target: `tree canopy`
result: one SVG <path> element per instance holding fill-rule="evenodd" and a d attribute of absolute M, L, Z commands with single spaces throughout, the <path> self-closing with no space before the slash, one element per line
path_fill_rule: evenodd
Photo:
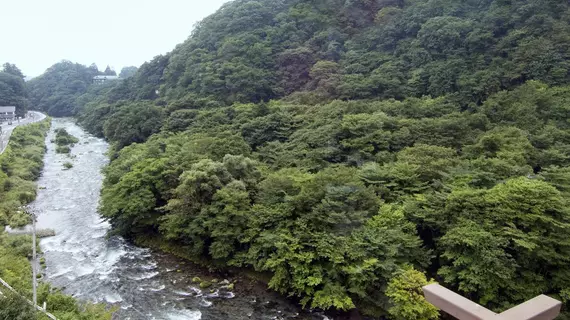
<path fill-rule="evenodd" d="M 28 86 L 30 94 L 30 102 L 35 109 L 45 112 L 53 116 L 68 116 L 73 115 L 76 107 L 75 100 L 78 96 L 86 92 L 88 87 L 92 82 L 93 77 L 99 74 L 98 69 L 93 65 L 89 67 L 67 61 L 62 61 L 47 69 L 45 73 L 29 81 Z"/>
<path fill-rule="evenodd" d="M 138 70 L 138 67 L 134 66 L 129 66 L 121 69 L 121 71 L 119 75 L 120 77 L 125 79 L 134 76 Z"/>
<path fill-rule="evenodd" d="M 22 116 L 27 112 L 29 104 L 28 99 L 28 91 L 24 81 L 24 76 L 21 71 L 15 64 L 5 63 L 0 72 L 0 106 L 15 106 L 17 115 Z"/>

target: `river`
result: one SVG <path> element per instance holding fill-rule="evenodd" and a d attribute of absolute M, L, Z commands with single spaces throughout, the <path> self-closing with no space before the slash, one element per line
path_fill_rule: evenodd
<path fill-rule="evenodd" d="M 56 230 L 56 236 L 42 239 L 40 243 L 46 262 L 43 279 L 81 300 L 104 303 L 119 306 L 113 319 L 206 319 L 210 320 L 227 319 L 327 319 L 323 314 L 303 312 L 292 302 L 275 293 L 265 290 L 262 285 L 238 276 L 226 280 L 236 282 L 234 291 L 223 278 L 211 288 L 201 290 L 191 279 L 195 277 L 211 278 L 217 276 L 199 267 L 167 254 L 137 247 L 118 237 L 105 237 L 111 226 L 99 216 L 97 209 L 103 177 L 101 171 L 108 161 L 105 154 L 109 145 L 103 140 L 88 134 L 70 119 L 54 119 L 46 141 L 47 147 L 42 175 L 38 182 L 38 196 L 30 207 L 38 216 L 38 228 L 50 228 Z M 70 156 L 55 153 L 54 132 L 55 128 L 64 128 L 81 141 L 73 147 Z M 64 162 L 71 162 L 74 166 L 66 171 L 63 167 Z"/>

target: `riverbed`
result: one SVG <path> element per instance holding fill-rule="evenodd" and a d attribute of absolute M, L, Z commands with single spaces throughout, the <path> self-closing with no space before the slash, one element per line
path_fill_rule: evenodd
<path fill-rule="evenodd" d="M 46 141 L 47 151 L 45 156 L 43 173 L 38 182 L 38 196 L 30 207 L 38 217 L 38 228 L 55 229 L 56 236 L 42 239 L 40 243 L 46 262 L 46 267 L 43 271 L 44 280 L 81 300 L 118 306 L 114 319 L 186 319 L 190 320 L 201 319 L 223 320 L 230 319 L 304 319 L 319 320 L 328 318 L 319 313 L 304 312 L 293 302 L 273 292 L 266 290 L 263 285 L 238 276 L 225 279 L 191 263 L 167 254 L 135 246 L 116 236 L 106 237 L 111 226 L 99 216 L 97 209 L 103 177 L 101 171 L 108 161 L 106 154 L 108 147 L 106 142 L 87 133 L 70 119 L 54 119 Z M 80 140 L 72 149 L 69 155 L 55 153 L 54 132 L 58 128 L 64 128 Z M 209 279 L 220 277 L 212 287 L 200 289 L 198 284 L 191 280 L 196 277 Z M 69 162 L 74 166 L 70 169 L 64 169 L 64 162 Z"/>

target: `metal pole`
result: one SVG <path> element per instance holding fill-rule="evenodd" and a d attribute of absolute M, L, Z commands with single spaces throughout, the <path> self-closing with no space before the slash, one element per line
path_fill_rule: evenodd
<path fill-rule="evenodd" d="M 33 277 L 32 281 L 33 285 L 33 300 L 34 308 L 38 307 L 37 306 L 37 290 L 36 269 L 36 229 L 35 216 L 32 212 L 31 214 L 32 218 L 32 247 L 33 252 L 32 263 L 32 269 Z"/>

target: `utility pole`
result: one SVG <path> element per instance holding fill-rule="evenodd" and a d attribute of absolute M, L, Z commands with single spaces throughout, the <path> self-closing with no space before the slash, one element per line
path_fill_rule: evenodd
<path fill-rule="evenodd" d="M 32 248 L 33 252 L 32 261 L 31 266 L 32 264 L 32 269 L 33 277 L 32 281 L 33 287 L 33 300 L 34 308 L 37 309 L 37 286 L 36 265 L 36 218 L 34 213 L 30 213 L 32 218 Z"/>

